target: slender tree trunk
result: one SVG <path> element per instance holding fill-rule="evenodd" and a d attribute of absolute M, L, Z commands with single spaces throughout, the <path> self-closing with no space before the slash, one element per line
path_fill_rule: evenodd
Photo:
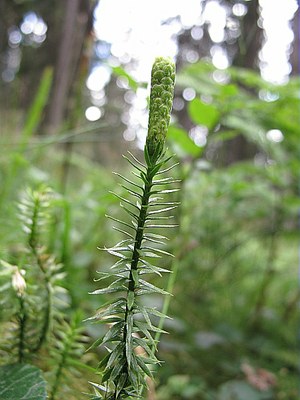
<path fill-rule="evenodd" d="M 258 53 L 260 49 L 262 41 L 262 29 L 258 26 L 259 12 L 259 0 L 251 0 L 253 1 L 247 2 L 248 10 L 241 24 L 241 31 L 239 51 L 238 51 L 234 60 L 233 61 L 233 65 L 254 70 L 258 70 Z"/>
<path fill-rule="evenodd" d="M 50 133 L 55 133 L 59 131 L 69 109 L 69 104 L 68 99 L 71 92 L 78 68 L 83 49 L 85 39 L 90 29 L 90 24 L 92 12 L 91 2 L 88 0 L 66 0 L 65 5 L 65 17 L 61 41 L 58 51 L 58 56 L 55 71 L 54 82 L 52 90 L 51 98 L 46 118 L 46 130 Z"/>
<path fill-rule="evenodd" d="M 262 41 L 262 29 L 258 26 L 259 12 L 259 4 L 258 0 L 253 0 L 247 3 L 248 11 L 241 24 L 241 32 L 239 49 L 233 62 L 234 66 L 246 68 L 254 70 L 258 70 L 258 53 L 260 49 Z M 253 156 L 256 152 L 256 147 L 251 143 L 246 140 L 244 136 L 239 135 L 226 143 L 226 154 L 225 158 L 227 164 L 230 164 L 241 161 Z"/>
<path fill-rule="evenodd" d="M 300 64 L 299 66 L 300 58 L 299 50 L 300 44 L 300 32 L 299 28 L 300 20 L 300 4 L 295 14 L 292 22 L 292 26 L 294 34 L 294 39 L 292 44 L 293 48 L 292 54 L 291 55 L 290 60 L 292 67 L 292 74 L 297 76 L 300 72 Z"/>

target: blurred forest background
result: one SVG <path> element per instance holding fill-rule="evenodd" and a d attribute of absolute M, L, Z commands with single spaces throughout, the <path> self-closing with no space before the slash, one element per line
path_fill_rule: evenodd
<path fill-rule="evenodd" d="M 162 336 L 158 357 L 165 362 L 156 371 L 156 387 L 151 389 L 148 399 L 295 400 L 299 398 L 299 221 L 300 200 L 299 195 L 300 146 L 299 133 L 299 9 L 296 1 L 240 0 L 133 1 L 51 0 L 0 0 L 0 259 L 17 266 L 24 263 L 25 236 L 22 231 L 17 205 L 26 188 L 39 191 L 49 187 L 55 192 L 48 229 L 43 238 L 45 245 L 62 265 L 67 276 L 61 283 L 68 291 L 70 299 L 66 313 L 70 316 L 80 309 L 82 319 L 89 317 L 104 299 L 88 295 L 95 287 L 96 270 L 107 270 L 111 264 L 110 256 L 97 250 L 97 246 L 109 246 L 121 238 L 104 214 L 121 215 L 119 203 L 109 190 L 121 190 L 112 171 L 130 170 L 122 157 L 129 149 L 140 158 L 147 131 L 147 99 L 151 65 L 155 56 L 168 55 L 176 58 L 177 76 L 172 122 L 168 138 L 168 146 L 180 163 L 175 173 L 181 180 L 180 207 L 176 216 L 179 227 L 171 233 L 168 250 L 176 256 L 175 261 L 163 261 L 176 276 L 166 329 L 171 334 Z M 70 370 L 68 399 L 82 399 L 80 392 L 89 392 L 88 380 L 97 381 L 78 363 L 81 380 Z M 84 334 L 92 341 L 104 327 L 84 323 Z M 83 361 L 94 368 L 102 355 L 101 350 Z M 162 299 L 153 297 L 154 306 L 161 307 Z"/>

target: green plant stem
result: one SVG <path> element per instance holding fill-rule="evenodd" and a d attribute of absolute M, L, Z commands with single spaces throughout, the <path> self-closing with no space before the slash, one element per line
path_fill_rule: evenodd
<path fill-rule="evenodd" d="M 36 346 L 31 350 L 35 351 L 39 351 L 46 339 L 48 331 L 50 326 L 52 306 L 52 286 L 38 248 L 37 239 L 37 231 L 38 215 L 40 207 L 40 200 L 36 199 L 35 205 L 32 218 L 31 233 L 29 239 L 29 245 L 36 260 L 38 266 L 43 276 L 45 285 L 46 299 L 46 305 L 44 314 L 44 318 L 40 336 Z"/>
<path fill-rule="evenodd" d="M 41 348 L 47 337 L 47 334 L 50 326 L 52 306 L 52 286 L 48 276 L 41 257 L 36 247 L 30 246 L 36 259 L 38 265 L 43 275 L 45 283 L 46 299 L 46 305 L 44 313 L 44 318 L 40 336 L 38 341 L 36 345 L 32 350 L 37 352 Z"/>
<path fill-rule="evenodd" d="M 284 312 L 282 316 L 282 321 L 286 324 L 289 320 L 292 314 L 297 310 L 300 299 L 300 288 L 298 288 L 298 289 L 294 295 L 286 305 Z"/>
<path fill-rule="evenodd" d="M 149 168 L 147 169 L 146 182 L 144 188 L 140 212 L 139 216 L 134 248 L 132 256 L 131 265 L 128 288 L 129 291 L 133 291 L 135 287 L 135 283 L 133 275 L 133 271 L 137 270 L 140 257 L 140 252 L 143 236 L 148 207 L 152 184 L 153 175 L 151 173 L 151 169 Z"/>
<path fill-rule="evenodd" d="M 145 177 L 143 192 L 137 226 L 133 252 L 130 265 L 129 280 L 128 284 L 127 301 L 124 319 L 125 321 L 123 337 L 124 342 L 126 343 L 127 336 L 129 331 L 132 332 L 133 324 L 133 319 L 131 318 L 132 312 L 132 307 L 134 303 L 135 295 L 135 291 L 137 284 L 137 275 L 138 265 L 140 258 L 140 253 L 143 237 L 149 201 L 151 193 L 152 183 L 154 174 L 153 173 L 153 168 L 148 167 Z M 126 358 L 126 354 L 124 354 L 124 358 Z M 128 365 L 124 368 L 127 369 Z M 126 353 L 126 350 L 123 351 Z"/>
<path fill-rule="evenodd" d="M 27 317 L 26 318 L 24 299 L 21 295 L 19 298 L 20 304 L 19 324 L 20 325 L 19 334 L 19 341 L 18 358 L 18 362 L 21 363 L 24 361 L 25 356 L 24 351 L 25 353 L 25 329 Z"/>
<path fill-rule="evenodd" d="M 254 330 L 259 328 L 262 311 L 265 305 L 269 288 L 273 281 L 276 272 L 274 268 L 275 259 L 276 261 L 277 237 L 278 215 L 276 215 L 276 221 L 271 222 L 273 225 L 270 238 L 270 242 L 267 263 L 256 303 L 255 303 L 252 317 L 250 321 L 250 327 Z"/>
<path fill-rule="evenodd" d="M 66 360 L 70 350 L 72 339 L 71 341 L 69 337 L 67 337 L 62 355 L 58 366 L 56 372 L 54 382 L 49 400 L 55 400 L 55 397 L 59 387 L 62 374 L 64 368 L 66 364 Z"/>
<path fill-rule="evenodd" d="M 37 344 L 33 350 L 38 351 L 42 346 L 46 340 L 47 336 L 50 326 L 52 310 L 52 288 L 51 284 L 48 280 L 48 278 L 46 278 L 46 282 L 45 286 L 46 292 L 46 306 L 44 314 L 45 316 L 43 323 L 43 325 L 39 339 L 38 343 Z"/>
<path fill-rule="evenodd" d="M 174 262 L 173 262 L 168 281 L 167 286 L 167 292 L 171 294 L 173 293 L 174 288 L 178 273 L 180 262 L 179 258 L 175 258 Z M 158 324 L 158 328 L 161 330 L 163 329 L 165 320 L 169 309 L 171 298 L 171 296 L 165 296 L 162 311 L 163 316 L 161 316 Z M 156 332 L 154 340 L 157 344 L 160 340 L 161 332 Z M 155 350 L 156 349 L 153 349 L 153 354 Z"/>

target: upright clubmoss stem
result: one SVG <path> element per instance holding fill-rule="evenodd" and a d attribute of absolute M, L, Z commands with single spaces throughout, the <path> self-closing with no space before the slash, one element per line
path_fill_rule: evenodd
<path fill-rule="evenodd" d="M 47 336 L 50 326 L 51 321 L 52 305 L 52 288 L 51 283 L 49 278 L 41 256 L 39 250 L 37 240 L 38 223 L 40 207 L 41 207 L 41 202 L 38 196 L 35 200 L 35 205 L 32 217 L 31 233 L 29 239 L 29 245 L 36 260 L 38 266 L 43 276 L 45 288 L 46 296 L 46 304 L 44 312 L 44 318 L 40 336 L 38 342 L 32 350 L 38 352 L 46 340 Z"/>
<path fill-rule="evenodd" d="M 148 168 L 147 175 L 147 181 L 146 181 L 142 198 L 141 207 L 138 222 L 136 234 L 135 239 L 135 243 L 131 263 L 131 269 L 129 279 L 129 284 L 128 288 L 130 291 L 134 290 L 135 285 L 134 282 L 133 271 L 137 270 L 139 259 L 139 252 L 141 248 L 143 237 L 144 228 L 146 219 L 149 200 L 150 196 L 150 192 L 152 187 L 152 178 L 150 168 Z"/>
<path fill-rule="evenodd" d="M 163 225 L 152 221 L 168 218 L 159 214 L 175 207 L 169 207 L 172 203 L 161 201 L 156 203 L 152 195 L 166 194 L 168 190 L 152 189 L 156 185 L 162 185 L 166 182 L 173 183 L 172 179 L 168 178 L 159 180 L 153 179 L 169 159 L 164 157 L 166 136 L 170 120 L 173 98 L 175 75 L 175 64 L 168 58 L 159 57 L 155 61 L 152 69 L 148 134 L 144 150 L 146 165 L 140 162 L 132 156 L 136 164 L 129 159 L 128 160 L 139 172 L 138 176 L 143 183 L 139 185 L 121 176 L 129 184 L 139 188 L 139 193 L 124 186 L 128 193 L 139 198 L 138 206 L 117 195 L 120 199 L 134 207 L 134 212 L 124 207 L 128 214 L 134 218 L 133 222 L 135 233 L 127 235 L 131 238 L 121 242 L 114 248 L 108 250 L 121 259 L 114 266 L 116 271 L 113 275 L 117 278 L 108 288 L 96 290 L 93 294 L 117 292 L 123 292 L 125 284 L 126 295 L 102 308 L 94 318 L 108 317 L 113 322 L 117 321 L 102 339 L 95 341 L 94 346 L 112 341 L 115 345 L 110 354 L 104 362 L 105 368 L 103 374 L 102 383 L 107 383 L 103 399 L 120 400 L 133 396 L 140 398 L 146 385 L 145 376 L 151 376 L 151 371 L 147 365 L 158 362 L 150 347 L 154 342 L 151 332 L 158 330 L 149 319 L 151 315 L 161 315 L 157 310 L 145 307 L 141 302 L 137 301 L 137 295 L 157 293 L 165 294 L 167 293 L 139 276 L 144 273 L 155 272 L 159 274 L 165 270 L 152 264 L 147 258 L 166 252 L 153 247 L 154 254 L 150 252 L 148 243 L 144 247 L 144 242 L 151 242 L 164 243 L 155 239 L 161 236 L 149 233 L 148 228 L 162 228 L 166 226 L 172 227 L 174 225 Z M 114 220 L 132 229 L 128 223 L 112 218 Z M 137 353 L 140 347 L 144 350 L 143 356 Z M 155 205 L 163 207 L 159 211 Z M 142 318 L 134 318 L 139 314 Z M 148 211 L 151 206 L 155 208 Z"/>

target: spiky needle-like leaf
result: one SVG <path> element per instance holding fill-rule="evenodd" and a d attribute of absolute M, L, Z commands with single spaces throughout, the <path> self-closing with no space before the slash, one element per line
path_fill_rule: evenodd
<path fill-rule="evenodd" d="M 122 208 L 132 220 L 130 223 L 111 217 L 114 221 L 122 225 L 122 229 L 116 228 L 129 238 L 106 250 L 120 259 L 112 266 L 112 276 L 115 280 L 108 287 L 95 290 L 93 294 L 106 294 L 124 292 L 123 297 L 101 307 L 92 319 L 96 322 L 115 321 L 104 337 L 97 340 L 92 347 L 107 344 L 112 344 L 109 356 L 102 362 L 104 369 L 102 380 L 102 385 L 92 384 L 96 388 L 105 391 L 103 395 L 98 392 L 99 398 L 118 400 L 132 398 L 141 398 L 142 390 L 146 385 L 145 375 L 152 376 L 149 366 L 158 362 L 153 351 L 157 346 L 150 332 L 164 332 L 153 325 L 150 315 L 161 316 L 162 314 L 154 309 L 144 307 L 141 303 L 141 294 L 166 294 L 168 293 L 139 277 L 142 275 L 152 273 L 160 274 L 168 271 L 154 264 L 147 259 L 159 259 L 168 253 L 158 248 L 167 239 L 163 236 L 149 232 L 153 228 L 165 228 L 175 226 L 170 224 L 157 224 L 157 221 L 170 219 L 167 213 L 177 207 L 177 202 L 164 202 L 164 195 L 178 191 L 175 189 L 163 189 L 164 185 L 172 184 L 178 181 L 170 177 L 154 179 L 164 169 L 168 173 L 173 166 L 166 166 L 171 157 L 165 158 L 164 145 L 172 108 L 175 74 L 175 67 L 171 59 L 157 58 L 152 68 L 149 123 L 148 132 L 144 153 L 146 166 L 129 153 L 129 157 L 125 157 L 136 170 L 133 175 L 139 179 L 138 183 L 117 174 L 125 183 L 120 185 L 136 200 L 132 201 L 122 196 L 116 195 L 120 200 Z M 125 232 L 130 227 L 130 233 Z"/>

